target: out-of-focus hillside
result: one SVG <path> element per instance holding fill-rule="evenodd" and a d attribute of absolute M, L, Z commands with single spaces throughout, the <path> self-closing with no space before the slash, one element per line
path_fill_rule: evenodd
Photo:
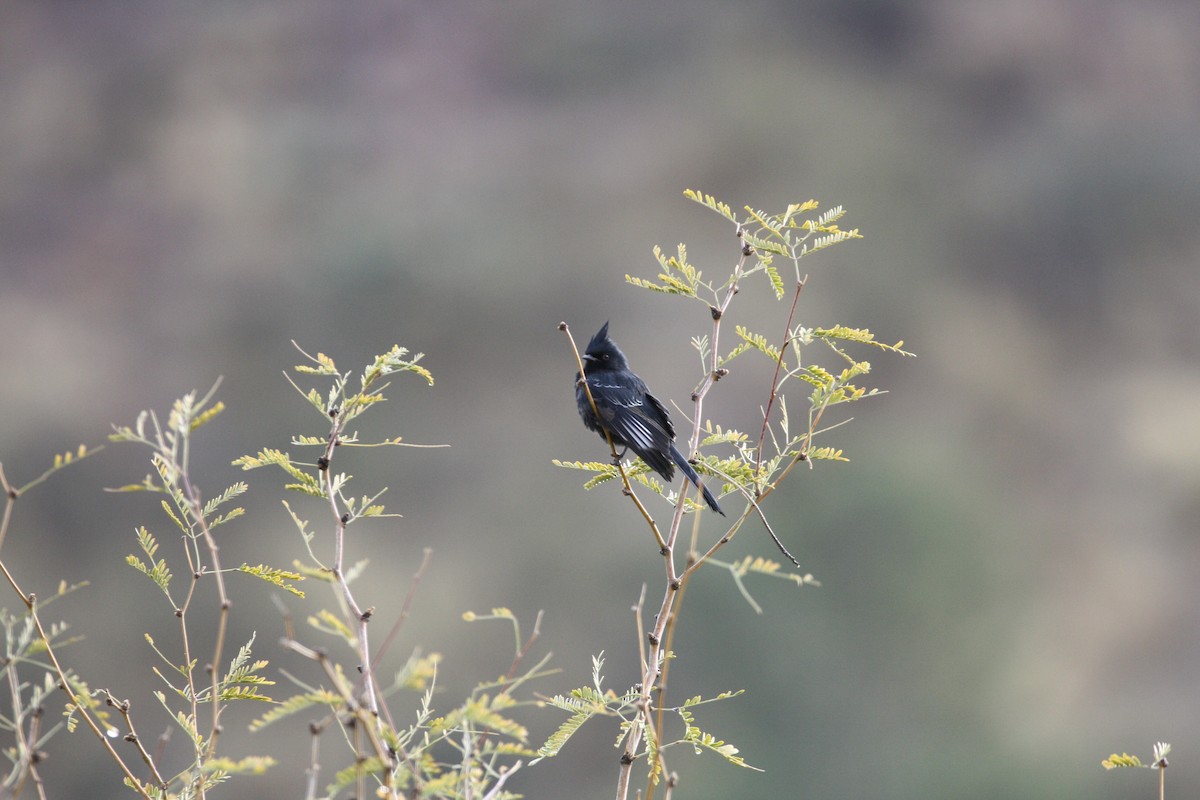
<path fill-rule="evenodd" d="M 212 493 L 242 477 L 231 459 L 321 428 L 279 372 L 299 361 L 290 340 L 355 368 L 395 342 L 424 353 L 438 385 L 401 380 L 364 432 L 452 445 L 448 450 L 354 453 L 364 485 L 386 484 L 399 521 L 360 530 L 370 605 L 398 604 L 424 547 L 435 555 L 398 648 L 444 651 L 446 698 L 509 667 L 507 631 L 482 642 L 460 613 L 505 604 L 527 619 L 546 609 L 541 643 L 566 673 L 538 688 L 550 694 L 587 681 L 591 653 L 607 651 L 612 686 L 631 683 L 636 649 L 628 607 L 662 569 L 632 509 L 607 487 L 586 494 L 551 458 L 602 458 L 603 446 L 580 426 L 571 399 L 572 358 L 554 324 L 565 319 L 584 337 L 607 319 L 638 371 L 682 407 L 697 377 L 689 339 L 708 325 L 702 307 L 632 289 L 622 276 L 655 273 L 650 247 L 686 241 L 693 261 L 715 277 L 736 257 L 729 230 L 680 195 L 687 186 L 769 211 L 810 197 L 845 207 L 866 238 L 812 258 L 799 316 L 807 323 L 861 325 L 920 354 L 916 361 L 874 356 L 872 379 L 891 393 L 859 407 L 835 441 L 853 461 L 802 472 L 770 509 L 781 535 L 822 588 L 761 587 L 759 618 L 714 571 L 690 588 L 673 690 L 753 689 L 708 717 L 765 775 L 678 755 L 683 797 L 1130 797 L 1145 773 L 1105 774 L 1098 761 L 1116 749 L 1147 754 L 1155 739 L 1175 742 L 1170 795 L 1200 794 L 1188 746 L 1200 715 L 1200 589 L 1193 577 L 1200 551 L 1200 225 L 1200 11 L 1192 2 L 940 1 L 679 2 L 205 3 L 9 0 L 0 14 L 0 461 L 16 483 L 62 452 L 221 377 L 225 412 L 194 453 L 196 479 Z M 47 593 L 60 578 L 93 583 L 53 609 L 88 637 L 69 651 L 90 683 L 133 696 L 151 684 L 141 631 L 169 637 L 175 619 L 125 563 L 137 524 L 158 525 L 162 513 L 146 498 L 101 493 L 149 471 L 143 452 L 115 446 L 21 500 L 3 555 L 34 590 Z M 598 730 L 510 786 L 532 798 L 612 796 L 615 731 Z M 248 520 L 228 527 L 222 553 L 255 563 L 299 546 L 271 475 L 252 473 Z M 80 733 L 54 738 L 44 773 L 51 796 L 125 796 L 95 743 Z M 733 321 L 778 330 L 787 311 L 747 291 Z M 300 773 L 284 770 L 241 787 L 265 799 L 300 796 Z M 280 730 L 246 746 L 262 753 L 305 749 Z M 273 644 L 280 630 L 258 628 L 262 656 L 295 667 Z M 768 542 L 747 528 L 735 552 L 773 555 Z M 712 396 L 714 415 L 747 404 L 729 388 Z M 260 585 L 236 587 L 238 608 L 265 602 Z"/>

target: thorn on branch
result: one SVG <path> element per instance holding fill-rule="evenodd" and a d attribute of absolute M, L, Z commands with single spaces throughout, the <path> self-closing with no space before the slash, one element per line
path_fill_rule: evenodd
<path fill-rule="evenodd" d="M 326 471 L 331 463 L 328 458 L 324 456 L 320 456 L 317 461 L 317 466 L 320 471 Z"/>
<path fill-rule="evenodd" d="M 634 760 L 634 756 L 627 752 L 626 752 L 621 755 L 620 762 L 622 766 L 628 766 L 632 764 Z"/>
<path fill-rule="evenodd" d="M 375 607 L 371 607 L 363 611 L 360 617 L 360 621 L 366 622 L 370 620 L 375 611 Z"/>
<path fill-rule="evenodd" d="M 660 642 L 659 638 L 651 631 L 647 636 L 648 641 L 652 646 L 657 647 Z"/>
<path fill-rule="evenodd" d="M 332 406 L 328 411 L 328 415 L 332 418 L 336 418 L 340 412 L 340 408 L 337 406 Z"/>
<path fill-rule="evenodd" d="M 557 326 L 558 331 L 566 331 L 568 326 L 566 321 L 560 321 Z"/>
<path fill-rule="evenodd" d="M 742 247 L 742 256 L 748 257 L 754 254 L 755 250 L 753 246 L 748 242 L 744 241 Z"/>
<path fill-rule="evenodd" d="M 351 516 L 349 512 L 345 512 L 341 517 L 340 522 L 344 525 L 348 524 L 351 520 Z"/>
<path fill-rule="evenodd" d="M 717 321 L 721 319 L 723 315 L 723 313 L 719 307 L 709 305 L 709 308 L 713 321 Z"/>

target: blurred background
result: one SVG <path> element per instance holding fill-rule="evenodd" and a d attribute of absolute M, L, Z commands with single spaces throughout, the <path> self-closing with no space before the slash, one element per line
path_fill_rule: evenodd
<path fill-rule="evenodd" d="M 591 654 L 606 652 L 608 685 L 621 690 L 637 679 L 632 607 L 644 582 L 659 599 L 662 564 L 634 509 L 610 485 L 587 493 L 550 459 L 602 459 L 605 446 L 581 427 L 572 402 L 572 359 L 559 320 L 584 341 L 606 319 L 639 373 L 682 407 L 701 373 L 688 339 L 710 329 L 704 307 L 625 286 L 623 274 L 655 275 L 651 246 L 687 242 L 693 262 L 715 279 L 732 267 L 737 246 L 723 220 L 680 196 L 689 187 L 771 211 L 810 198 L 845 207 L 866 238 L 809 258 L 800 322 L 857 325 L 917 352 L 916 360 L 863 351 L 885 396 L 852 408 L 855 421 L 827 436 L 853 460 L 800 471 L 766 509 L 820 589 L 753 581 L 760 617 L 716 569 L 688 588 L 671 687 L 677 697 L 746 688 L 745 696 L 700 710 L 698 724 L 735 744 L 762 775 L 677 750 L 681 797 L 1131 797 L 1153 792 L 1149 771 L 1104 772 L 1101 758 L 1173 742 L 1168 795 L 1200 795 L 1200 589 L 1193 572 L 1200 558 L 1200 224 L 1200 5 L 1181 1 L 747 0 L 743 2 L 212 2 L 8 0 L 0 10 L 0 459 L 14 484 L 33 478 L 59 453 L 216 381 L 228 410 L 197 438 L 193 475 L 208 495 L 248 479 L 247 516 L 221 530 L 226 563 L 289 565 L 304 549 L 281 504 L 281 474 L 239 472 L 229 461 L 266 446 L 288 449 L 291 436 L 327 428 L 281 375 L 300 360 L 290 340 L 355 370 L 394 343 L 425 353 L 436 387 L 402 375 L 359 434 L 450 445 L 449 449 L 339 451 L 359 495 L 390 486 L 385 502 L 404 517 L 352 528 L 350 560 L 371 559 L 358 594 L 390 626 L 425 547 L 434 553 L 392 657 L 397 664 L 415 648 L 443 653 L 441 708 L 510 666 L 513 633 L 501 624 L 463 623 L 462 612 L 509 606 L 528 629 L 546 611 L 534 658 L 551 651 L 561 672 L 533 687 L 550 695 L 588 682 Z M 142 523 L 173 545 L 156 498 L 103 492 L 149 472 L 148 452 L 121 444 L 57 477 L 19 502 L 2 556 L 29 589 L 48 596 L 60 579 L 92 583 L 51 608 L 86 638 L 63 655 L 92 684 L 132 698 L 143 738 L 167 727 L 142 632 L 177 647 L 175 618 L 156 588 L 122 563 Z M 532 798 L 613 796 L 616 729 L 594 721 L 555 759 L 521 771 L 507 786 Z M 291 798 L 302 794 L 307 717 L 250 736 L 246 709 L 227 717 L 226 751 L 272 754 L 285 764 L 263 778 L 238 780 L 224 796 Z M 97 743 L 83 731 L 51 740 L 42 770 L 51 797 L 126 797 Z M 257 632 L 256 655 L 315 682 L 311 669 L 275 644 L 283 629 L 264 583 L 233 579 L 235 644 Z M 747 355 L 710 397 L 713 419 L 753 430 L 770 371 Z M 735 300 L 730 320 L 777 336 L 788 310 L 756 282 Z M 761 530 L 747 526 L 725 555 L 778 557 Z M 288 601 L 300 619 L 333 600 L 314 585 L 307 601 Z M 329 530 L 321 506 L 288 498 L 319 533 Z M 525 717 L 539 743 L 561 718 L 536 712 Z"/>

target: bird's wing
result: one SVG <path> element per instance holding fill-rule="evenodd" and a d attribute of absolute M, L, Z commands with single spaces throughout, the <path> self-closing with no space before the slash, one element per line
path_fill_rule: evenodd
<path fill-rule="evenodd" d="M 673 432 L 660 403 L 645 391 L 644 385 L 638 379 L 630 380 L 612 373 L 590 377 L 588 382 L 595 394 L 603 398 L 603 403 L 598 403 L 604 426 L 608 428 L 620 443 L 629 445 L 640 454 L 661 450 L 665 443 L 673 439 Z"/>
<path fill-rule="evenodd" d="M 668 412 L 661 402 L 654 396 L 647 391 L 645 397 L 647 402 L 646 407 L 647 414 L 655 417 L 659 425 L 666 433 L 669 439 L 674 440 L 675 436 L 675 431 Z"/>

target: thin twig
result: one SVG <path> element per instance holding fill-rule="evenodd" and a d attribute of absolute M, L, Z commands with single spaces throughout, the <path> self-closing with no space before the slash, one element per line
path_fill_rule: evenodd
<path fill-rule="evenodd" d="M 0 521 L 0 547 L 2 547 L 7 534 L 15 501 L 19 496 L 19 491 L 11 486 L 8 482 L 3 470 L 3 464 L 0 462 L 0 484 L 6 497 L 6 503 L 3 513 L 3 517 Z"/>
<path fill-rule="evenodd" d="M 16 752 L 13 761 L 13 770 L 8 779 L 16 778 L 16 783 L 11 790 L 11 797 L 17 797 L 21 793 L 26 778 L 36 774 L 36 754 L 35 749 L 37 740 L 34 729 L 38 717 L 31 720 L 30 733 L 27 737 L 24 727 L 24 719 L 26 712 L 22 699 L 20 682 L 15 663 L 6 659 L 7 680 L 12 701 L 12 728 L 16 742 Z M 40 779 L 35 777 L 35 782 L 40 784 Z"/>
<path fill-rule="evenodd" d="M 543 619 L 544 611 L 539 609 L 535 618 L 533 629 L 530 635 L 516 654 L 512 663 L 506 675 L 506 680 L 511 680 L 515 675 L 518 667 L 535 641 L 539 638 L 541 624 Z"/>
<path fill-rule="evenodd" d="M 418 586 L 422 580 L 430 564 L 432 555 L 432 548 L 427 547 L 423 549 L 422 560 L 417 570 L 413 575 L 411 584 L 396 620 L 381 644 L 374 658 L 372 666 L 377 668 L 381 659 L 390 648 L 399 632 L 409 617 L 412 603 Z"/>
<path fill-rule="evenodd" d="M 779 383 L 779 375 L 788 345 L 791 341 L 792 324 L 800 296 L 807 282 L 808 275 L 798 281 L 786 324 L 782 343 L 780 347 L 767 403 L 763 415 L 763 423 L 756 452 L 755 461 L 756 476 L 761 467 L 762 461 L 762 454 L 771 412 L 774 403 L 778 395 Z"/>
<path fill-rule="evenodd" d="M 505 782 L 516 772 L 523 766 L 523 762 L 519 760 L 509 768 L 501 772 L 495 784 L 481 800 L 493 800 L 499 796 Z"/>
<path fill-rule="evenodd" d="M 346 528 L 350 516 L 341 512 L 332 469 L 333 454 L 340 441 L 346 417 L 346 408 L 329 410 L 333 421 L 322 458 L 318 461 L 318 468 L 322 473 L 324 488 L 334 522 L 334 557 L 331 569 L 347 611 L 357 623 L 358 654 L 361 674 L 361 700 L 351 688 L 336 680 L 347 706 L 356 718 L 355 741 L 359 742 L 359 735 L 365 735 L 381 765 L 394 764 L 398 756 L 407 759 L 407 754 L 402 751 L 392 751 L 384 742 L 382 737 L 384 721 L 381 717 L 378 686 L 376 681 L 368 634 L 368 624 L 375 609 L 361 609 L 351 589 L 344 570 Z M 381 775 L 383 787 L 392 797 L 397 795 L 392 783 L 393 769 L 384 768 Z M 319 661 L 328 676 L 333 677 L 333 670 L 323 652 L 319 652 Z"/>
<path fill-rule="evenodd" d="M 309 766 L 306 770 L 306 785 L 305 800 L 314 800 L 317 796 L 318 781 L 320 770 L 319 754 L 320 750 L 320 738 L 323 728 L 315 723 L 310 723 L 310 761 Z"/>
<path fill-rule="evenodd" d="M 110 691 L 104 690 L 107 705 L 116 709 L 120 713 L 129 731 L 124 737 L 125 741 L 134 744 L 140 756 L 149 769 L 156 785 L 165 791 L 169 786 L 163 778 L 150 754 L 145 748 L 135 730 L 130 712 L 130 704 L 128 700 L 120 701 L 115 698 Z"/>
<path fill-rule="evenodd" d="M 146 800 L 153 800 L 122 758 L 113 747 L 107 736 L 71 686 L 70 679 L 59 661 L 42 624 L 36 608 L 36 595 L 21 596 L 28 609 L 58 679 L 58 685 L 68 697 L 69 701 L 95 735 L 135 789 Z M 8 574 L 6 567 L 3 571 Z"/>
<path fill-rule="evenodd" d="M 426 546 L 423 550 L 422 560 L 417 570 L 413 575 L 409 589 L 396 620 L 386 636 L 372 662 L 372 672 L 378 669 L 379 663 L 394 641 L 410 614 L 411 607 L 416 591 L 426 572 L 430 563 L 433 549 Z M 396 726 L 387 703 L 383 703 L 380 707 L 381 713 L 389 728 L 395 730 Z"/>
<path fill-rule="evenodd" d="M 0 570 L 11 587 L 25 605 L 34 624 L 45 652 L 50 661 L 58 681 L 58 686 L 68 697 L 69 701 L 138 793 L 146 800 L 152 799 L 113 746 L 81 699 L 72 688 L 68 674 L 59 661 L 53 645 L 42 624 L 36 608 L 36 595 L 24 593 L 6 564 L 0 559 Z M 8 482 L 0 466 L 0 481 L 7 498 L 4 514 L 0 522 L 0 543 L 4 541 L 11 518 L 12 508 L 19 494 Z M 35 777 L 41 795 L 41 779 Z"/>
<path fill-rule="evenodd" d="M 799 567 L 800 563 L 784 545 L 774 531 L 760 505 L 749 490 L 739 485 L 729 476 L 714 467 L 710 467 L 715 472 L 737 488 L 744 496 L 749 505 L 757 515 L 780 552 L 792 562 L 794 566 Z M 692 572 L 732 538 L 740 528 L 741 519 L 731 527 L 729 533 L 717 542 L 694 563 L 688 569 L 685 573 Z M 771 485 L 772 491 L 778 481 Z M 781 474 L 780 481 L 785 476 Z M 760 498 L 766 496 L 765 492 Z"/>

